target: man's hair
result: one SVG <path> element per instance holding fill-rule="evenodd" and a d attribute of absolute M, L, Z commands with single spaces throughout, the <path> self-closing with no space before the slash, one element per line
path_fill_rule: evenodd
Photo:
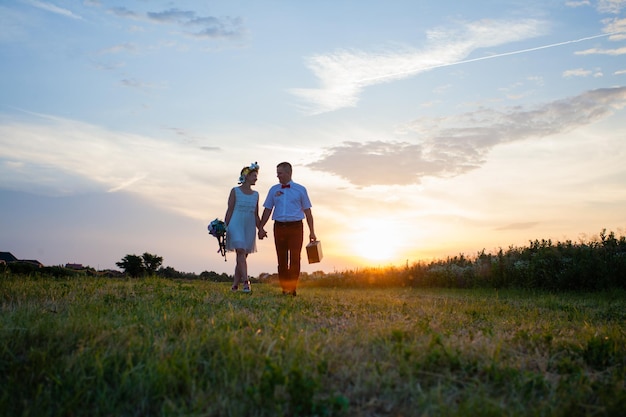
<path fill-rule="evenodd" d="M 285 169 L 290 175 L 292 172 L 292 165 L 288 162 L 282 162 L 277 165 L 277 168 L 281 168 Z"/>

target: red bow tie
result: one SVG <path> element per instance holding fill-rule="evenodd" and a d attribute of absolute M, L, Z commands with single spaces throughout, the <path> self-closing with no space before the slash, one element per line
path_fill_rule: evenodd
<path fill-rule="evenodd" d="M 281 188 L 285 189 L 283 188 L 290 188 L 290 184 L 283 184 L 282 183 Z"/>

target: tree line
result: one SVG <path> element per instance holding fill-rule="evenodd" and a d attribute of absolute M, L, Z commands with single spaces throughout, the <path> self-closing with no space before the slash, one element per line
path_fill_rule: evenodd
<path fill-rule="evenodd" d="M 590 242 L 554 242 L 548 239 L 530 241 L 528 246 L 520 247 L 511 246 L 505 250 L 501 248 L 494 253 L 487 253 L 484 249 L 473 256 L 463 254 L 429 262 L 420 261 L 403 267 L 362 268 L 331 273 L 319 271 L 312 274 L 302 273 L 301 282 L 305 285 L 343 287 L 397 286 L 463 288 L 516 288 L 550 290 L 591 290 L 626 289 L 626 237 L 602 230 L 598 238 Z M 145 252 L 142 256 L 129 254 L 115 264 L 124 271 L 97 271 L 88 267 L 80 271 L 74 271 L 59 266 L 38 268 L 31 265 L 17 264 L 0 265 L 0 272 L 27 275 L 51 275 L 57 277 L 66 277 L 79 275 L 140 278 L 153 275 L 170 279 L 200 279 L 221 282 L 231 282 L 233 277 L 227 274 L 205 271 L 200 274 L 180 272 L 171 267 L 162 267 L 163 257 Z M 276 275 L 262 274 L 267 277 L 263 282 L 271 282 Z"/>
<path fill-rule="evenodd" d="M 548 239 L 530 241 L 528 246 L 522 247 L 511 246 L 505 250 L 501 248 L 494 253 L 487 253 L 484 249 L 473 256 L 459 255 L 429 262 L 419 262 L 402 267 L 372 268 L 359 269 L 324 275 L 322 278 L 315 280 L 314 285 L 350 286 L 365 287 L 382 286 L 440 287 L 453 288 L 515 288 L 557 291 L 626 289 L 626 236 L 617 237 L 613 232 L 607 233 L 604 229 L 597 239 L 590 242 L 554 242 Z"/>

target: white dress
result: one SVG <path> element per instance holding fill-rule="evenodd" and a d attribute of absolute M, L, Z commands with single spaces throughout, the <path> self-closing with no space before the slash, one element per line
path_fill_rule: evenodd
<path fill-rule="evenodd" d="M 233 213 L 227 228 L 226 241 L 226 249 L 230 251 L 241 248 L 245 249 L 246 253 L 251 253 L 256 252 L 256 229 L 256 213 L 259 197 L 258 191 L 254 191 L 249 195 L 242 192 L 239 187 L 235 187 L 235 195 L 236 199 Z"/>

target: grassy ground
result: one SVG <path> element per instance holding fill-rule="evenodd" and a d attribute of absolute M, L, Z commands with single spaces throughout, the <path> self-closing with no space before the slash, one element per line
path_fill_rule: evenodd
<path fill-rule="evenodd" d="M 252 294 L 230 293 L 229 284 L 198 281 L 178 282 L 160 279 L 118 280 L 85 278 L 66 280 L 0 277 L 0 416 L 264 416 L 287 415 L 392 416 L 583 416 L 621 416 L 626 408 L 626 293 L 567 294 L 395 288 L 369 290 L 361 289 L 301 288 L 297 298 L 282 296 L 274 285 L 256 285 Z"/>

